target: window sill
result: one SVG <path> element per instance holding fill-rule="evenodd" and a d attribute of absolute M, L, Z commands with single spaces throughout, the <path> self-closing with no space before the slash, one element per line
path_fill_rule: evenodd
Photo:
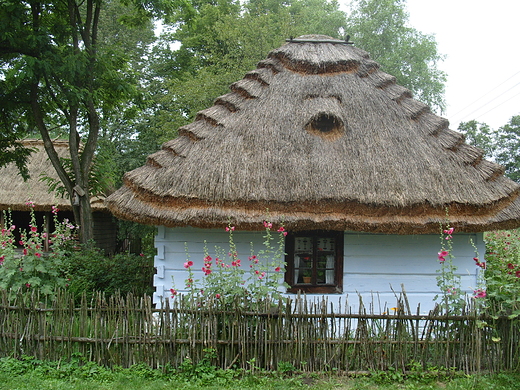
<path fill-rule="evenodd" d="M 295 293 L 302 292 L 306 293 L 327 294 L 341 294 L 342 290 L 337 286 L 320 286 L 312 285 L 298 284 L 288 288 L 287 293 Z"/>

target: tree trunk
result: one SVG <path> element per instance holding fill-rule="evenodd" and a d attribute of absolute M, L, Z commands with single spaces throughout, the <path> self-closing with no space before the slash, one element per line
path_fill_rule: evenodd
<path fill-rule="evenodd" d="M 80 213 L 79 221 L 76 222 L 80 225 L 80 242 L 83 244 L 88 244 L 94 242 L 93 216 L 90 202 L 90 198 L 87 192 L 87 194 L 83 196 L 79 196 L 79 201 L 80 205 L 79 209 Z"/>

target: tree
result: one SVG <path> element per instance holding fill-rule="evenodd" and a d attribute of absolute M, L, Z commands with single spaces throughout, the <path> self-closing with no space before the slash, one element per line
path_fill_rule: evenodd
<path fill-rule="evenodd" d="M 191 121 L 197 112 L 211 105 L 214 98 L 227 92 L 230 84 L 240 79 L 273 49 L 280 46 L 288 37 L 309 34 L 323 34 L 342 39 L 348 32 L 357 46 L 366 50 L 382 64 L 383 70 L 397 77 L 400 84 L 412 90 L 420 99 L 433 106 L 440 108 L 445 107 L 443 98 L 445 75 L 435 67 L 442 57 L 438 55 L 434 37 L 422 34 L 407 26 L 408 18 L 401 0 L 370 1 L 358 0 L 349 17 L 339 9 L 338 1 L 320 0 L 288 0 L 283 2 L 272 0 L 251 0 L 244 2 L 229 0 L 183 2 L 171 19 L 173 27 L 156 48 L 153 66 L 155 73 L 151 79 L 157 80 L 154 97 L 157 109 L 156 114 L 167 136 L 175 135 L 175 129 Z"/>
<path fill-rule="evenodd" d="M 468 122 L 461 122 L 457 130 L 464 134 L 468 143 L 474 146 L 481 148 L 484 152 L 486 158 L 494 158 L 497 147 L 494 132 L 487 124 L 478 122 L 476 120 L 472 120 Z"/>
<path fill-rule="evenodd" d="M 499 128 L 498 132 L 496 136 L 497 142 L 496 161 L 505 167 L 505 173 L 508 177 L 517 182 L 520 183 L 520 159 L 519 155 L 520 147 L 520 115 L 511 117 L 509 123 Z"/>
<path fill-rule="evenodd" d="M 485 153 L 485 157 L 495 161 L 504 166 L 506 176 L 515 181 L 520 183 L 520 158 L 518 157 L 520 148 L 520 115 L 512 117 L 507 124 L 494 131 L 487 124 L 478 122 L 474 120 L 467 122 L 462 122 L 459 126 L 458 130 L 465 134 L 468 143 L 481 148 Z"/>
<path fill-rule="evenodd" d="M 356 0 L 351 3 L 352 9 L 347 21 L 348 31 L 357 46 L 369 52 L 372 58 L 382 65 L 382 70 L 396 77 L 399 84 L 408 88 L 422 101 L 432 107 L 441 111 L 445 109 L 444 93 L 446 78 L 445 73 L 437 69 L 437 65 L 443 58 L 437 51 L 437 45 L 433 36 L 424 34 L 409 26 L 408 22 L 409 16 L 405 8 L 405 0 Z"/>
<path fill-rule="evenodd" d="M 275 0 L 251 0 L 247 2 L 228 0 L 207 1 L 202 0 L 184 3 L 170 20 L 174 26 L 171 32 L 163 36 L 163 40 L 156 50 L 155 73 L 154 77 L 161 85 L 154 89 L 159 92 L 155 96 L 156 101 L 162 106 L 158 116 L 162 117 L 161 112 L 166 112 L 168 116 L 162 123 L 167 129 L 168 134 L 174 134 L 175 129 L 193 119 L 196 112 L 210 106 L 215 98 L 227 92 L 230 84 L 242 78 L 245 73 L 255 68 L 257 62 L 265 58 L 270 50 L 280 46 L 291 36 L 297 36 L 305 34 L 324 34 L 339 38 L 345 28 L 345 14 L 340 10 L 337 1 L 321 0 L 289 0 L 282 2 Z M 179 46 L 172 50 L 172 42 Z"/>
<path fill-rule="evenodd" d="M 81 239 L 84 243 L 93 238 L 90 198 L 92 194 L 92 183 L 91 178 L 102 122 L 116 113 L 136 92 L 136 79 L 130 68 L 125 51 L 100 40 L 100 26 L 106 11 L 113 2 L 109 0 L 3 0 L 0 4 L 0 59 L 2 66 L 0 70 L 0 110 L 3 116 L 1 124 L 4 133 L 20 139 L 22 132 L 30 133 L 36 130 L 41 137 L 48 155 L 72 203 L 75 218 L 81 227 Z M 54 132 L 61 132 L 68 135 L 70 151 L 69 164 L 59 158 L 53 146 L 51 137 Z M 149 19 L 154 4 L 148 1 L 140 3 L 137 0 L 126 16 L 135 21 Z"/>

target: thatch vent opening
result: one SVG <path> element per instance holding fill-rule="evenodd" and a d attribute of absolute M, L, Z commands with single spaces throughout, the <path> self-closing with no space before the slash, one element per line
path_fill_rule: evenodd
<path fill-rule="evenodd" d="M 317 135 L 330 140 L 334 140 L 338 138 L 343 135 L 345 126 L 342 120 L 338 117 L 332 114 L 323 112 L 312 117 L 305 127 L 308 132 L 312 134 Z"/>

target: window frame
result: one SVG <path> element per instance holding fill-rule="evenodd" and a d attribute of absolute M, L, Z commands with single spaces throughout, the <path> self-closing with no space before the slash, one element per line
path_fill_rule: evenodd
<path fill-rule="evenodd" d="M 344 235 L 344 231 L 334 231 L 317 230 L 313 231 L 289 232 L 286 238 L 286 258 L 285 256 L 286 266 L 285 281 L 289 286 L 287 292 L 292 293 L 304 292 L 307 293 L 324 293 L 329 294 L 334 293 L 338 294 L 343 292 Z M 295 267 L 295 243 L 297 237 L 310 237 L 313 241 L 313 252 L 312 256 L 313 266 L 313 277 L 316 278 L 316 259 L 317 249 L 316 240 L 319 238 L 335 238 L 334 253 L 334 284 L 322 284 L 294 283 Z"/>

